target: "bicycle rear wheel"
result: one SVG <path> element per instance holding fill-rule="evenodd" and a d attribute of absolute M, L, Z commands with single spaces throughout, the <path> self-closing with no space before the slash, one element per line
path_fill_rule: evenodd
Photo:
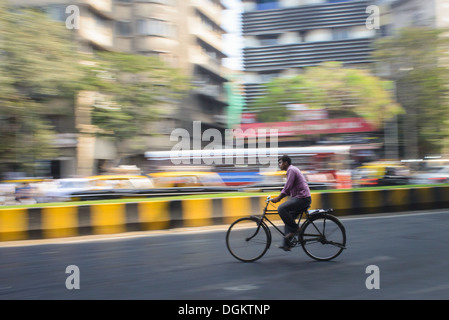
<path fill-rule="evenodd" d="M 301 243 L 304 250 L 307 255 L 316 260 L 323 261 L 328 261 L 335 258 L 345 249 L 346 241 L 346 234 L 345 229 L 341 222 L 335 217 L 331 215 L 325 214 L 313 217 L 304 223 L 301 230 Z"/>
<path fill-rule="evenodd" d="M 241 261 L 246 262 L 252 262 L 261 258 L 267 251 L 271 243 L 271 234 L 267 226 L 262 222 L 259 227 L 260 220 L 253 217 L 247 217 L 239 219 L 232 223 L 227 232 L 226 239 L 226 244 L 228 249 L 232 256 Z"/>

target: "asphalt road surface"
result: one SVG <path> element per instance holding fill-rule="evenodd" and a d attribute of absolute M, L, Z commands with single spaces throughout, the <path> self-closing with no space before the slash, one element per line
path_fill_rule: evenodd
<path fill-rule="evenodd" d="M 341 217 L 347 232 L 347 248 L 336 260 L 329 262 L 318 262 L 311 259 L 299 247 L 291 252 L 284 252 L 276 247 L 282 240 L 273 230 L 274 244 L 263 258 L 254 263 L 239 262 L 228 253 L 225 243 L 226 227 L 129 234 L 117 236 L 71 239 L 67 241 L 47 241 L 0 244 L 0 300 L 32 299 L 61 299 L 65 300 L 80 299 L 221 300 L 267 300 L 388 299 L 449 299 L 449 210 L 414 213 L 358 217 Z"/>

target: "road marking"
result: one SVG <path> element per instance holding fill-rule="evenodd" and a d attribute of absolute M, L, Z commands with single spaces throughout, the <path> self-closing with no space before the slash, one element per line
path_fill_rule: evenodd
<path fill-rule="evenodd" d="M 437 214 L 449 214 L 448 210 L 441 209 L 443 210 L 431 211 L 422 212 L 416 211 L 401 212 L 393 213 L 371 214 L 364 216 L 360 216 L 356 217 L 352 216 L 346 216 L 338 217 L 340 220 L 345 221 L 355 220 L 378 219 L 384 219 L 397 218 L 415 216 L 421 216 Z"/>
<path fill-rule="evenodd" d="M 432 292 L 437 291 L 444 290 L 448 290 L 449 288 L 449 284 L 445 284 L 447 285 L 440 285 L 427 288 L 413 291 L 409 292 L 412 294 L 423 294 Z"/>
<path fill-rule="evenodd" d="M 233 291 L 247 291 L 259 289 L 259 287 L 258 286 L 250 285 L 238 285 L 240 286 L 228 287 L 224 288 L 224 290 Z"/>

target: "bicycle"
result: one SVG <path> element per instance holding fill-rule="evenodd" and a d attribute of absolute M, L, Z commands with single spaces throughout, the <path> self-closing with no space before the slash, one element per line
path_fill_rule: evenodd
<path fill-rule="evenodd" d="M 330 214 L 334 209 L 317 209 L 309 211 L 309 207 L 300 213 L 297 224 L 300 229 L 299 233 L 291 240 L 291 246 L 292 248 L 300 245 L 308 256 L 319 261 L 328 261 L 337 257 L 346 247 L 346 233 L 345 228 L 338 218 Z M 253 262 L 259 259 L 266 253 L 270 246 L 272 241 L 271 231 L 266 222 L 270 223 L 282 236 L 286 235 L 266 216 L 270 214 L 278 214 L 277 209 L 269 210 L 268 206 L 271 202 L 271 198 L 269 195 L 265 201 L 266 205 L 261 216 L 251 216 L 238 219 L 231 224 L 226 235 L 226 244 L 228 249 L 232 256 L 241 261 L 246 262 Z M 301 221 L 304 216 L 304 221 L 300 227 Z"/>

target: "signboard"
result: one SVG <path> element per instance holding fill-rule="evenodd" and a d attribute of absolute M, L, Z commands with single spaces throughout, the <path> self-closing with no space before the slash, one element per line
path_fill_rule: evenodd
<path fill-rule="evenodd" d="M 362 118 L 340 118 L 338 119 L 328 119 L 318 120 L 278 122 L 260 123 L 242 123 L 240 127 L 241 130 L 236 130 L 235 133 L 237 137 L 253 137 L 270 136 L 270 129 L 278 130 L 276 134 L 280 137 L 303 135 L 348 133 L 367 132 L 371 132 L 379 130 Z"/>

